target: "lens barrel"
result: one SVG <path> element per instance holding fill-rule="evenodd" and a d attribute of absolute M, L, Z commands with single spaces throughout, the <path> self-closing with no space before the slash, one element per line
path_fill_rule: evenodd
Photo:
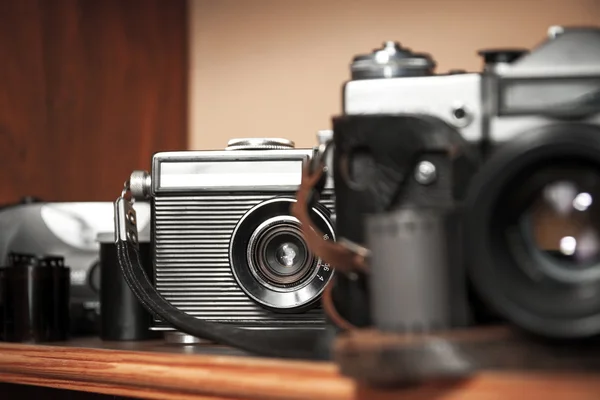
<path fill-rule="evenodd" d="M 238 284 L 247 295 L 263 307 L 278 312 L 298 312 L 313 305 L 319 298 L 326 285 L 332 277 L 333 271 L 331 267 L 310 253 L 301 233 L 299 221 L 290 214 L 290 206 L 297 200 L 289 198 L 275 198 L 259 204 L 247 212 L 238 223 L 233 233 L 229 252 L 230 262 L 233 274 Z M 324 233 L 327 240 L 335 240 L 335 234 L 329 218 L 329 213 L 325 207 L 318 205 L 309 212 L 316 226 Z"/>
<path fill-rule="evenodd" d="M 259 226 L 252 234 L 247 249 L 248 264 L 257 279 L 271 285 L 283 288 L 298 286 L 314 271 L 315 259 L 308 249 L 302 237 L 300 225 L 292 216 L 278 216 L 269 219 Z"/>
<path fill-rule="evenodd" d="M 562 123 L 526 132 L 498 148 L 484 164 L 471 182 L 465 206 L 465 255 L 474 288 L 505 319 L 532 333 L 547 337 L 564 338 L 580 338 L 600 334 L 600 264 L 598 254 L 600 216 L 598 210 L 600 179 L 600 128 L 586 124 Z"/>

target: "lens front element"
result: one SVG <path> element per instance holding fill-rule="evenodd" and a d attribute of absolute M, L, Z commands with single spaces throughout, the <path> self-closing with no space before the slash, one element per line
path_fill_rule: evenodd
<path fill-rule="evenodd" d="M 532 236 L 534 245 L 541 253 L 550 258 L 567 273 L 587 269 L 600 264 L 600 176 L 589 170 L 571 169 L 572 170 L 554 171 L 555 176 L 537 192 L 536 197 L 531 206 L 523 216 L 525 222 L 530 230 L 524 234 Z"/>
<path fill-rule="evenodd" d="M 285 243 L 279 246 L 275 251 L 275 257 L 280 266 L 288 267 L 292 267 L 299 264 L 295 261 L 297 257 L 298 251 L 298 246 L 292 243 Z"/>
<path fill-rule="evenodd" d="M 301 235 L 300 225 L 294 217 L 286 216 L 279 216 L 268 219 L 256 229 L 251 237 L 248 247 L 248 263 L 256 278 L 266 284 L 284 288 L 301 285 L 307 276 L 315 270 L 317 261 L 309 251 Z"/>

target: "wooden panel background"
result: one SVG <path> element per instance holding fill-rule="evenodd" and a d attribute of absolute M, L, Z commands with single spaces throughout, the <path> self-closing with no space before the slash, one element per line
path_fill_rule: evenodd
<path fill-rule="evenodd" d="M 68 201 L 113 200 L 120 191 L 123 182 L 133 169 L 149 168 L 152 153 L 161 150 L 183 149 L 187 147 L 187 9 L 185 0 L 0 0 L 0 203 L 14 201 L 25 195 L 34 195 L 50 201 Z"/>

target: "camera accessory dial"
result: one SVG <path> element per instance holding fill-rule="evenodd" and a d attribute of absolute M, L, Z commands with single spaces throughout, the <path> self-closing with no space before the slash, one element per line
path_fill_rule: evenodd
<path fill-rule="evenodd" d="M 381 49 L 374 50 L 372 53 L 355 56 L 351 65 L 352 80 L 390 78 L 423 76 L 432 75 L 436 65 L 435 61 L 429 54 L 423 53 L 415 53 L 408 48 L 402 47 L 398 42 L 388 41 L 383 44 Z"/>
<path fill-rule="evenodd" d="M 229 151 L 234 150 L 276 150 L 295 149 L 295 142 L 282 138 L 236 138 L 228 141 L 228 145 L 225 149 Z"/>

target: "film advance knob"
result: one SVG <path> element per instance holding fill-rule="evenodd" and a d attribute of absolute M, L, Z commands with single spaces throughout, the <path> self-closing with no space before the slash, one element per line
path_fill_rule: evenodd
<path fill-rule="evenodd" d="M 351 76 L 353 80 L 368 79 L 379 79 L 403 77 L 425 76 L 432 75 L 436 65 L 435 61 L 429 54 L 423 53 L 417 53 L 397 42 L 391 41 L 385 41 L 381 47 L 368 54 L 362 54 L 354 57 L 351 66 Z"/>
<path fill-rule="evenodd" d="M 295 149 L 295 142 L 282 138 L 236 138 L 228 141 L 228 144 L 225 150 L 276 150 Z"/>

